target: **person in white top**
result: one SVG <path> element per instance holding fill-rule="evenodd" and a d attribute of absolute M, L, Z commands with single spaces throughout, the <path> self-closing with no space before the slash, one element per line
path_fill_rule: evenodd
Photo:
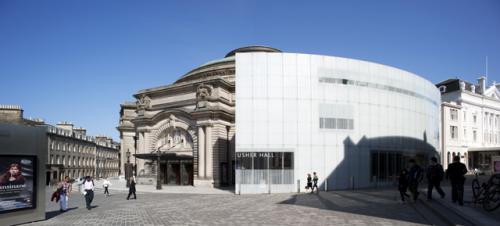
<path fill-rule="evenodd" d="M 104 193 L 106 196 L 110 196 L 108 188 L 110 188 L 108 187 L 112 185 L 111 184 L 110 182 L 106 177 L 103 182 L 104 192 Z"/>
<path fill-rule="evenodd" d="M 91 177 L 89 176 L 87 176 L 85 181 L 83 184 L 85 200 L 86 200 L 86 208 L 89 210 L 91 210 L 91 203 L 93 199 L 94 195 L 93 190 L 94 192 L 94 183 Z"/>

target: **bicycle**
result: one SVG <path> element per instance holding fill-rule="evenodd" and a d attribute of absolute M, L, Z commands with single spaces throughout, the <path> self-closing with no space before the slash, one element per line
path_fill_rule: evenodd
<path fill-rule="evenodd" d="M 481 203 L 483 208 L 487 211 L 493 211 L 500 207 L 500 174 L 495 174 L 490 177 L 487 183 L 479 184 L 478 174 L 476 172 L 475 177 L 472 182 L 472 188 L 474 200 L 474 204 Z"/>

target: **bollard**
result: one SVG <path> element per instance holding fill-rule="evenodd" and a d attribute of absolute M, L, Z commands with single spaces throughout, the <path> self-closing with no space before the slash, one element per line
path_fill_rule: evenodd
<path fill-rule="evenodd" d="M 325 191 L 328 191 L 328 187 L 327 189 L 328 185 L 328 177 L 326 178 L 324 184 L 325 182 Z"/>
<path fill-rule="evenodd" d="M 301 179 L 297 180 L 297 193 L 300 193 L 300 180 Z"/>
<path fill-rule="evenodd" d="M 351 176 L 350 179 L 350 186 L 351 190 L 354 190 L 354 176 Z"/>

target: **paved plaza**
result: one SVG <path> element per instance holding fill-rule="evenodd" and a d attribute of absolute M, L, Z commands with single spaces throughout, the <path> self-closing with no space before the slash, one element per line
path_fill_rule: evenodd
<path fill-rule="evenodd" d="M 417 212 L 413 204 L 399 204 L 396 200 L 395 192 L 365 191 L 324 192 L 319 194 L 273 194 L 245 195 L 223 194 L 187 194 L 138 192 L 138 200 L 126 200 L 127 193 L 123 191 L 112 191 L 112 196 L 106 197 L 102 194 L 102 190 L 97 190 L 93 204 L 94 208 L 90 211 L 85 208 L 84 197 L 75 192 L 69 203 L 70 210 L 60 214 L 58 204 L 47 201 L 47 221 L 34 222 L 27 225 L 360 225 L 429 225 L 428 221 Z"/>

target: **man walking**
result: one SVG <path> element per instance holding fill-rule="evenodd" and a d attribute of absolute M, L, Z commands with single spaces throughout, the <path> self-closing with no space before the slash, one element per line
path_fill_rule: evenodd
<path fill-rule="evenodd" d="M 461 163 L 460 160 L 460 156 L 454 156 L 453 159 L 453 163 L 449 164 L 446 172 L 446 176 L 449 180 L 450 179 L 451 184 L 452 200 L 454 204 L 458 201 L 459 206 L 463 206 L 463 196 L 465 177 L 464 175 L 467 173 L 467 169 L 465 165 L 466 164 Z"/>
<path fill-rule="evenodd" d="M 86 208 L 89 210 L 91 210 L 91 203 L 93 199 L 94 195 L 93 190 L 94 192 L 94 183 L 90 176 L 87 176 L 85 181 L 83 185 L 84 189 L 84 194 L 86 202 Z"/>
<path fill-rule="evenodd" d="M 109 191 L 108 189 L 111 184 L 110 182 L 106 177 L 103 182 L 104 192 L 104 193 L 106 196 L 106 197 L 110 196 Z"/>
<path fill-rule="evenodd" d="M 317 172 L 313 172 L 313 185 L 311 191 L 312 194 L 316 188 L 316 192 L 319 193 L 318 184 L 317 186 L 318 181 L 318 177 L 316 173 Z"/>
<path fill-rule="evenodd" d="M 432 200 L 432 191 L 434 187 L 435 187 L 438 193 L 440 194 L 441 198 L 445 198 L 445 194 L 443 191 L 440 186 L 440 182 L 441 182 L 444 176 L 444 171 L 442 166 L 438 163 L 437 162 L 437 158 L 433 157 L 432 156 L 430 166 L 428 167 L 426 175 L 428 182 L 427 200 Z"/>
<path fill-rule="evenodd" d="M 410 170 L 409 168 L 408 177 L 409 189 L 412 194 L 414 202 L 418 199 L 419 191 L 418 193 L 418 188 L 419 184 L 422 179 L 423 175 L 422 168 L 418 165 L 414 159 L 410 159 L 409 162 Z"/>
<path fill-rule="evenodd" d="M 134 177 L 130 177 L 129 180 L 130 183 L 129 188 L 129 193 L 126 199 L 129 200 L 130 197 L 133 193 L 134 197 L 133 199 L 136 199 L 136 187 L 135 189 L 136 182 Z"/>

